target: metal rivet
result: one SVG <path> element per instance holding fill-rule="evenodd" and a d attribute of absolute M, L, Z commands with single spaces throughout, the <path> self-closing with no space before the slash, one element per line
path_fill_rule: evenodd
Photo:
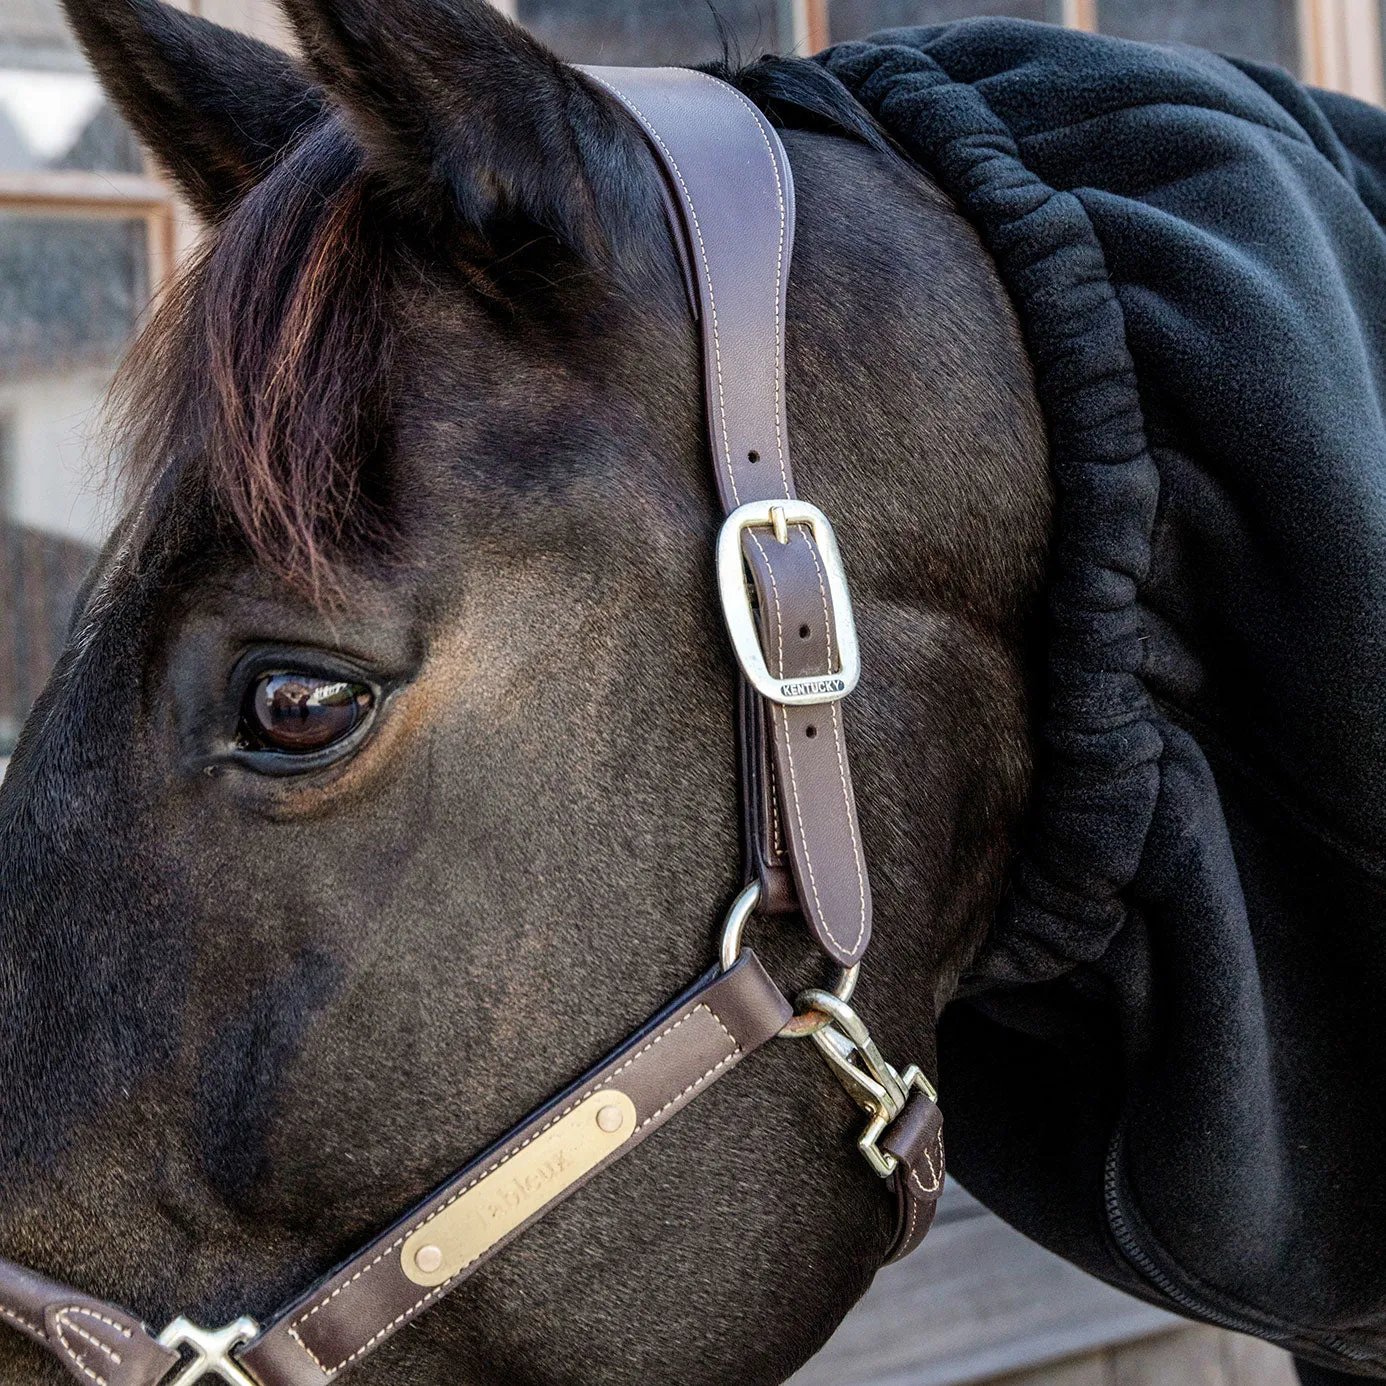
<path fill-rule="evenodd" d="M 624 1118 L 621 1109 L 615 1105 L 608 1105 L 599 1109 L 596 1119 L 599 1129 L 606 1133 L 614 1133 L 621 1128 Z"/>
<path fill-rule="evenodd" d="M 441 1267 L 444 1259 L 442 1250 L 434 1245 L 427 1245 L 420 1248 L 415 1254 L 414 1258 L 417 1269 L 425 1274 L 431 1274 Z"/>

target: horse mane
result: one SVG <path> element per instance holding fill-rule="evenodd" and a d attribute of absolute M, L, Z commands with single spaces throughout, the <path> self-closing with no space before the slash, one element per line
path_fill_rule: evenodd
<path fill-rule="evenodd" d="M 854 138 L 882 152 L 899 158 L 905 157 L 886 130 L 820 62 L 812 59 L 767 55 L 748 63 L 738 62 L 728 50 L 721 61 L 707 65 L 705 71 L 736 87 L 778 127 L 810 130 Z"/>
<path fill-rule="evenodd" d="M 211 233 L 206 244 L 172 286 L 118 375 L 115 391 L 122 491 L 136 505 L 170 480 L 193 484 L 244 537 L 257 561 L 318 601 L 336 591 L 335 561 L 352 539 L 388 540 L 381 470 L 371 465 L 387 452 L 390 415 L 389 380 L 397 337 L 390 309 L 390 273 L 399 256 L 389 217 L 372 204 L 373 185 L 357 142 L 338 117 L 321 119 Z M 738 87 L 778 124 L 831 131 L 889 150 L 889 138 L 840 83 L 815 61 L 770 56 L 740 65 L 729 54 L 705 69 Z"/>
<path fill-rule="evenodd" d="M 121 418 L 119 454 L 124 493 L 137 501 L 172 474 L 182 483 L 192 479 L 245 537 L 258 560 L 316 598 L 331 587 L 333 559 L 349 532 L 379 525 L 384 510 L 372 498 L 369 477 L 390 419 L 387 386 L 395 338 L 388 306 L 389 251 L 379 218 L 368 213 L 370 190 L 358 146 L 338 120 L 328 118 L 307 135 L 228 216 L 177 280 L 138 339 L 117 380 L 115 400 Z"/>

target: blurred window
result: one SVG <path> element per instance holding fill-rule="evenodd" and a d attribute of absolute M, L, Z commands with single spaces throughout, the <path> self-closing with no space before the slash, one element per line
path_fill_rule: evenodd
<path fill-rule="evenodd" d="M 30 214 L 0 208 L 0 372 L 7 378 L 107 366 L 129 338 L 149 293 L 148 228 L 143 218 Z"/>
<path fill-rule="evenodd" d="M 90 449 L 113 373 L 155 285 L 171 266 L 172 210 L 168 189 L 146 169 L 138 144 L 106 101 L 65 26 L 57 0 L 0 0 L 0 762 L 8 753 L 20 725 L 60 650 L 74 595 L 103 534 L 105 513 L 96 493 L 101 471 Z"/>
<path fill-rule="evenodd" d="M 724 33 L 733 52 L 748 58 L 793 47 L 792 20 L 781 22 L 791 7 L 774 0 L 716 0 L 715 6 L 698 0 L 518 0 L 514 8 L 518 20 L 565 57 L 576 61 L 648 65 L 707 61 L 722 55 Z"/>
<path fill-rule="evenodd" d="M 57 0 L 0 0 L 0 170 L 59 170 L 143 173 L 143 163 L 137 144 L 110 109 L 65 25 Z"/>
<path fill-rule="evenodd" d="M 1064 21 L 1062 0 L 831 0 L 829 11 L 829 27 L 833 41 L 861 38 L 881 29 L 902 26 L 941 23 L 979 15 L 991 15 L 1058 23 Z"/>
<path fill-rule="evenodd" d="M 1099 30 L 1116 36 L 1156 42 L 1177 41 L 1213 50 L 1224 55 L 1277 64 L 1295 73 L 1300 68 L 1297 0 L 1158 0 L 1098 0 L 1097 14 Z"/>

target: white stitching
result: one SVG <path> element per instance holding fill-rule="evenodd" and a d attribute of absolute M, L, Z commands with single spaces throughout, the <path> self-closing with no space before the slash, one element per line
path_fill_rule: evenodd
<path fill-rule="evenodd" d="M 117 1321 L 93 1310 L 79 1306 L 67 1306 L 57 1312 L 70 1316 L 75 1314 L 91 1319 L 113 1329 L 127 1341 L 131 1341 L 133 1337 L 132 1331 Z"/>
<path fill-rule="evenodd" d="M 69 1343 L 64 1332 L 64 1326 L 75 1332 L 79 1331 L 75 1324 L 65 1323 L 64 1316 L 69 1310 L 60 1310 L 55 1313 L 54 1322 L 60 1347 L 79 1372 L 89 1378 L 99 1386 L 109 1386 L 107 1380 L 97 1372 L 86 1366 L 84 1357 Z"/>
<path fill-rule="evenodd" d="M 0 1305 L 0 1316 L 42 1338 L 47 1336 L 43 1330 L 20 1315 Z"/>
<path fill-rule="evenodd" d="M 772 305 L 775 351 L 774 411 L 778 463 L 785 495 L 790 492 L 782 419 L 783 375 L 783 320 L 781 309 L 785 285 L 784 267 L 787 235 L 787 203 L 778 160 L 758 112 L 742 94 L 731 88 L 733 96 L 751 113 L 757 131 L 766 147 L 775 179 L 779 229 L 775 294 Z M 685 204 L 696 236 L 707 283 L 718 390 L 718 419 L 722 435 L 729 483 L 736 503 L 740 504 L 726 423 L 725 397 L 718 322 L 712 274 L 696 208 L 676 159 L 658 131 L 636 102 L 603 77 L 589 73 L 592 78 L 627 104 L 661 148 L 684 194 Z M 719 86 L 725 85 L 704 72 L 698 74 Z"/>
<path fill-rule="evenodd" d="M 933 1173 L 932 1162 L 930 1162 L 931 1172 L 935 1182 L 929 1186 L 925 1186 L 919 1178 L 917 1172 L 911 1168 L 909 1176 L 909 1181 L 920 1195 L 926 1198 L 930 1198 L 939 1192 L 940 1185 L 936 1174 Z"/>
<path fill-rule="evenodd" d="M 753 532 L 747 530 L 748 536 L 755 545 L 765 564 L 771 583 L 776 619 L 777 643 L 777 676 L 782 678 L 784 669 L 782 612 L 773 567 L 759 536 Z"/>
<path fill-rule="evenodd" d="M 606 79 L 590 72 L 587 74 L 626 104 L 638 117 L 648 133 L 659 145 L 683 192 L 686 207 L 697 239 L 699 254 L 706 277 L 713 341 L 718 397 L 718 419 L 722 434 L 728 479 L 736 505 L 741 503 L 731 458 L 731 450 L 727 431 L 725 397 L 717 313 L 712 276 L 698 215 L 688 188 L 677 162 L 659 132 L 636 103 Z"/>
<path fill-rule="evenodd" d="M 787 203 L 778 160 L 759 113 L 742 94 L 732 89 L 734 97 L 749 111 L 769 155 L 775 179 L 779 225 L 775 294 L 772 305 L 775 344 L 774 410 L 778 464 L 785 496 L 791 493 L 782 423 L 783 371 L 783 320 L 781 309 L 785 286 L 784 265 L 787 235 Z M 707 281 L 718 392 L 718 416 L 727 462 L 728 479 L 735 502 L 740 503 L 727 431 L 719 330 L 711 272 L 700 222 L 686 183 L 671 150 L 637 103 L 601 76 L 591 75 L 632 109 L 663 152 L 683 192 Z M 860 851 L 851 823 L 851 803 L 847 785 L 840 723 L 834 706 L 834 736 L 859 885 L 859 926 L 850 949 L 845 949 L 826 920 L 816 886 L 798 793 L 791 741 L 786 724 L 786 741 L 791 781 L 808 875 L 824 931 L 838 949 L 854 953 L 865 931 L 866 913 L 865 881 Z M 820 595 L 824 604 L 826 643 L 831 664 L 830 618 L 821 567 L 810 543 L 810 549 L 819 572 Z M 779 817 L 772 800 L 771 817 L 776 852 L 782 854 Z M 775 594 L 779 639 L 779 667 L 783 673 L 783 632 L 777 588 Z M 775 589 L 774 573 L 762 547 L 761 552 Z M 703 78 L 720 86 L 725 85 L 703 72 Z"/>
<path fill-rule="evenodd" d="M 852 822 L 852 803 L 846 775 L 844 733 L 840 719 L 838 703 L 834 702 L 830 705 L 834 731 L 834 741 L 844 802 L 848 834 L 852 846 L 858 879 L 860 910 L 858 933 L 850 951 L 854 952 L 860 942 L 866 928 L 866 890 L 863 864 L 857 838 L 858 834 Z M 817 573 L 825 623 L 825 643 L 829 669 L 832 663 L 831 620 L 825 578 L 815 547 L 807 534 L 803 534 Z"/>
<path fill-rule="evenodd" d="M 933 1182 L 932 1186 L 926 1187 L 919 1178 L 917 1169 L 911 1165 L 908 1176 L 908 1182 L 912 1183 L 921 1195 L 925 1197 L 931 1197 L 939 1192 L 941 1185 L 940 1174 L 935 1165 L 930 1153 L 927 1149 L 920 1153 L 928 1164 Z"/>
<path fill-rule="evenodd" d="M 773 756 L 769 758 L 770 800 L 767 810 L 770 816 L 772 832 L 772 846 L 775 856 L 781 860 L 784 856 L 784 849 L 779 801 L 779 790 L 777 772 Z"/>
<path fill-rule="evenodd" d="M 919 1211 L 919 1205 L 917 1201 L 907 1197 L 907 1201 L 909 1208 L 909 1219 L 903 1243 L 907 1247 L 912 1241 Z"/>
<path fill-rule="evenodd" d="M 931 1175 L 934 1181 L 932 1187 L 925 1187 L 919 1179 L 916 1167 L 907 1166 L 907 1185 L 912 1183 L 924 1199 L 931 1200 L 939 1193 L 942 1182 L 942 1171 L 936 1168 L 929 1150 L 925 1149 L 921 1153 L 929 1165 Z M 920 1207 L 919 1202 L 907 1194 L 906 1198 L 910 1211 L 909 1219 L 902 1245 L 907 1248 L 912 1242 Z M 941 1131 L 936 1138 L 942 1164 L 943 1155 Z"/>
<path fill-rule="evenodd" d="M 740 92 L 732 92 L 750 112 L 769 154 L 776 182 L 780 221 L 780 235 L 774 308 L 776 345 L 775 414 L 778 456 L 783 486 L 787 496 L 790 491 L 781 426 L 782 355 L 780 301 L 783 290 L 783 263 L 787 224 L 786 202 L 776 155 L 755 108 Z M 852 844 L 859 889 L 859 923 L 856 936 L 848 952 L 855 952 L 866 929 L 866 890 L 863 864 L 856 832 L 852 824 L 851 798 L 846 779 L 844 736 L 837 705 L 833 703 L 834 741 L 847 819 L 848 835 Z M 803 534 L 817 571 L 825 623 L 825 642 L 829 667 L 832 661 L 830 612 L 824 576 L 815 548 L 808 536 Z M 816 888 L 795 784 L 793 788 L 811 886 L 821 916 L 823 912 Z M 783 635 L 777 589 L 775 595 L 779 644 L 779 666 L 783 676 Z M 795 780 L 791 742 L 786 714 L 785 727 L 791 782 Z M 757 538 L 756 542 L 769 571 L 773 590 L 775 582 L 772 566 Z M 824 919 L 823 930 L 840 950 L 843 946 Z M 708 74 L 700 73 L 710 82 L 718 82 Z"/>
<path fill-rule="evenodd" d="M 866 890 L 863 864 L 858 839 L 858 833 L 851 820 L 852 814 L 851 796 L 847 785 L 844 752 L 844 731 L 841 723 L 838 702 L 830 704 L 834 730 L 834 742 L 837 758 L 847 820 L 848 836 L 852 845 L 859 889 L 859 924 L 857 933 L 849 952 L 855 952 L 864 934 L 866 926 Z"/>
<path fill-rule="evenodd" d="M 59 1308 L 54 1311 L 54 1323 L 60 1347 L 79 1372 L 91 1379 L 98 1386 L 110 1386 L 105 1378 L 85 1364 L 85 1358 L 68 1342 L 64 1329 L 68 1330 L 106 1353 L 117 1367 L 121 1362 L 121 1357 L 109 1347 L 71 1321 L 71 1316 L 80 1315 L 110 1327 L 127 1340 L 132 1340 L 132 1332 L 116 1321 L 98 1312 L 76 1305 Z M 6 1310 L 0 1310 L 9 1318 L 22 1323 L 22 1319 Z"/>
<path fill-rule="evenodd" d="M 73 1323 L 68 1322 L 67 1327 L 74 1333 L 94 1346 L 109 1357 L 114 1365 L 120 1366 L 122 1358 L 114 1350 L 94 1336 Z"/>
<path fill-rule="evenodd" d="M 288 1330 L 289 1334 L 298 1344 L 324 1374 L 330 1376 L 332 1373 L 303 1339 L 298 1332 L 296 1325 L 291 1325 Z"/>
<path fill-rule="evenodd" d="M 754 124 L 767 149 L 775 179 L 780 225 L 777 258 L 776 288 L 773 306 L 776 342 L 774 408 L 778 460 L 785 496 L 790 494 L 790 484 L 788 476 L 781 418 L 783 356 L 781 303 L 784 285 L 783 271 L 786 245 L 787 211 L 783 184 L 774 150 L 762 124 L 763 117 L 744 96 L 733 88 L 732 94 L 752 115 Z M 721 87 L 725 84 L 705 73 L 699 73 L 707 80 Z"/>
<path fill-rule="evenodd" d="M 845 757 L 845 736 L 841 722 L 838 702 L 830 704 L 834 733 L 834 742 L 843 794 L 848 837 L 852 846 L 858 881 L 860 915 L 857 935 L 849 951 L 854 953 L 866 929 L 866 889 L 864 871 L 857 831 L 852 820 L 852 798 L 848 787 Z M 827 632 L 830 627 L 829 603 L 824 574 L 814 545 L 805 533 L 804 541 L 808 546 L 818 578 L 825 622 L 825 639 L 829 669 L 832 661 L 831 639 Z"/>
<path fill-rule="evenodd" d="M 825 650 L 826 672 L 831 672 L 833 659 L 832 642 L 832 620 L 823 572 L 817 556 L 815 547 L 809 534 L 798 528 L 796 532 L 802 538 L 808 549 L 817 573 L 824 621 Z"/>
<path fill-rule="evenodd" d="M 850 952 L 835 935 L 823 909 L 817 888 L 797 784 L 797 774 L 794 762 L 792 745 L 793 740 L 786 710 L 779 705 L 775 705 L 774 715 L 782 720 L 792 794 L 804 857 L 809 876 L 811 889 L 823 931 L 837 948 L 845 952 Z"/>
<path fill-rule="evenodd" d="M 461 1196 L 496 1170 L 589 1096 L 611 1084 L 623 1072 L 700 1011 L 710 1014 L 733 1046 L 733 1050 L 706 1073 L 641 1124 L 641 1131 L 705 1082 L 720 1069 L 740 1056 L 741 1051 L 734 1037 L 716 1013 L 702 1002 L 686 1015 L 662 1032 L 605 1079 L 600 1080 L 520 1145 L 505 1155 L 416 1227 L 407 1232 L 346 1284 L 353 1283 L 415 1233 L 432 1221 Z M 345 1284 L 294 1324 L 289 1331 L 329 1376 L 334 1375 L 366 1352 L 378 1341 L 415 1314 L 432 1299 L 448 1291 L 483 1252 L 464 1265 L 447 1281 L 436 1287 L 335 1367 L 327 1368 L 322 1365 L 294 1329 L 345 1289 Z"/>
<path fill-rule="evenodd" d="M 791 789 L 799 830 L 799 836 L 814 902 L 824 931 L 837 948 L 843 949 L 843 945 L 835 936 L 824 914 L 816 883 L 797 785 L 797 775 L 793 758 L 792 739 L 784 706 L 772 703 L 772 717 L 784 717 L 783 738 L 787 756 Z M 770 579 L 777 631 L 777 661 L 781 677 L 783 674 L 783 632 L 782 611 L 773 567 L 758 534 L 748 531 L 749 537 L 760 553 Z"/>
<path fill-rule="evenodd" d="M 856 937 L 849 948 L 834 933 L 823 907 L 816 883 L 808 837 L 799 796 L 793 750 L 793 740 L 786 710 L 782 705 L 772 703 L 772 718 L 783 719 L 782 727 L 792 795 L 806 870 L 821 928 L 836 948 L 846 953 L 854 952 L 861 939 L 865 926 L 865 898 L 860 856 L 854 833 L 849 831 L 857 861 L 858 877 L 861 894 L 861 919 Z M 760 553 L 770 579 L 777 628 L 777 658 L 782 677 L 783 671 L 783 627 L 781 606 L 773 567 L 758 534 L 748 531 L 749 537 Z M 838 756 L 844 791 L 846 795 L 845 771 L 842 767 L 842 756 L 839 748 Z M 833 704 L 835 737 L 841 734 L 836 722 L 836 704 Z M 820 568 L 820 592 L 822 588 L 822 576 Z"/>
<path fill-rule="evenodd" d="M 775 420 L 778 457 L 783 487 L 787 496 L 790 492 L 781 422 L 781 405 L 783 354 L 781 337 L 782 323 L 780 308 L 784 285 L 783 267 L 787 225 L 787 210 L 783 184 L 774 150 L 754 106 L 740 93 L 733 90 L 734 96 L 750 113 L 768 152 L 775 178 L 780 221 L 780 232 L 774 305 L 776 352 L 775 385 Z M 849 837 L 852 845 L 859 889 L 859 921 L 857 933 L 850 948 L 844 949 L 824 917 L 822 923 L 823 929 L 835 946 L 853 954 L 859 945 L 866 929 L 866 885 L 858 835 L 852 823 L 852 804 L 846 776 L 844 737 L 838 706 L 835 702 L 831 708 L 835 745 Z M 824 913 L 817 891 L 797 789 L 797 779 L 793 763 L 792 741 L 785 713 L 785 740 L 796 809 L 811 887 L 821 918 Z M 808 536 L 804 535 L 817 572 L 824 615 L 828 665 L 832 666 L 831 619 L 824 576 L 815 548 Z M 779 669 L 783 676 L 783 643 L 782 620 L 773 569 L 758 539 L 752 535 L 769 572 L 775 599 L 779 648 Z M 707 73 L 699 73 L 708 81 L 723 85 Z M 714 344 L 716 326 L 714 317 Z M 723 427 L 725 446 L 725 421 Z"/>
<path fill-rule="evenodd" d="M 704 1075 L 691 1084 L 643 1122 L 640 1128 L 642 1130 L 705 1083 L 720 1070 L 740 1056 L 741 1052 L 739 1046 L 708 1070 Z"/>
<path fill-rule="evenodd" d="M 610 1074 L 600 1078 L 573 1099 L 567 1106 L 519 1145 L 508 1151 L 422 1221 L 407 1230 L 358 1272 L 289 1325 L 288 1331 L 320 1369 L 330 1377 L 339 1372 L 435 1298 L 449 1290 L 482 1253 L 464 1265 L 447 1281 L 434 1288 L 335 1367 L 327 1368 L 298 1333 L 297 1328 L 319 1312 L 480 1182 L 493 1173 L 589 1097 L 613 1084 L 619 1076 L 662 1041 L 701 1011 L 712 1017 L 733 1047 L 732 1051 L 697 1080 L 642 1123 L 642 1130 L 703 1084 L 721 1069 L 739 1057 L 742 1051 L 735 1037 L 717 1014 L 705 1002 L 699 1002 L 685 1015 L 667 1027 Z"/>

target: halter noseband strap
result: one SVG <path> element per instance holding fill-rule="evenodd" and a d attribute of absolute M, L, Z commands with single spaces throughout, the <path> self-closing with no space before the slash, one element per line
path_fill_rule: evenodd
<path fill-rule="evenodd" d="M 883 1058 L 849 1000 L 871 930 L 870 889 L 855 810 L 840 701 L 855 685 L 860 669 L 849 597 L 832 527 L 820 510 L 797 499 L 790 469 L 784 383 L 785 306 L 794 228 L 793 179 L 782 144 L 762 114 L 731 86 L 689 69 L 588 69 L 638 123 L 667 177 L 672 228 L 690 275 L 702 334 L 709 433 L 725 520 L 716 555 L 720 596 L 742 676 L 742 742 L 750 881 L 724 925 L 721 963 L 575 1084 L 533 1113 L 394 1226 L 261 1329 L 248 1318 L 209 1333 L 179 1317 L 157 1338 L 127 1312 L 0 1260 L 0 1318 L 46 1347 L 87 1386 L 189 1386 L 206 1376 L 239 1386 L 322 1386 L 356 1363 L 469 1275 L 563 1198 L 640 1143 L 741 1060 L 774 1037 L 811 1035 L 836 1076 L 871 1118 L 858 1146 L 897 1196 L 899 1218 L 892 1260 L 913 1250 L 929 1227 L 943 1178 L 941 1120 L 932 1087 L 917 1067 L 898 1072 Z M 798 1016 L 740 937 L 756 912 L 800 913 L 841 972 L 834 990 L 805 992 Z"/>

